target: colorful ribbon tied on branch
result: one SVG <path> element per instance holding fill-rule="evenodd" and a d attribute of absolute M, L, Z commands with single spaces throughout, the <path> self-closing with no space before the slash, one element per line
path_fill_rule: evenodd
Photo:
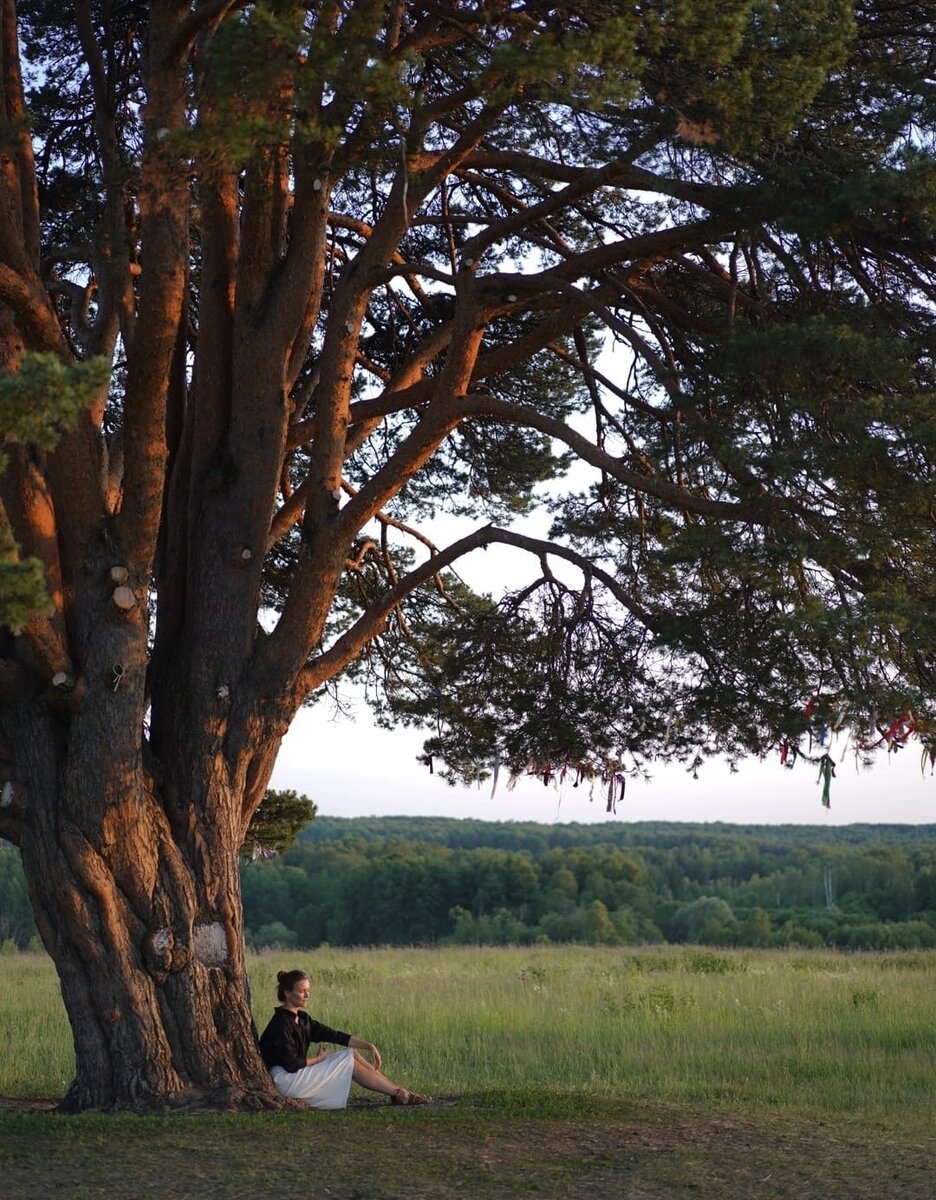
<path fill-rule="evenodd" d="M 823 788 L 821 800 L 823 807 L 827 808 L 831 808 L 830 797 L 830 791 L 831 781 L 835 776 L 835 763 L 829 755 L 825 753 L 820 760 L 819 765 L 819 775 L 816 783 L 823 782 Z"/>

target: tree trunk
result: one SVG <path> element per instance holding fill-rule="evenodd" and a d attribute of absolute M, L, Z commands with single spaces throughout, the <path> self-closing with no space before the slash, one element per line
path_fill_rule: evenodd
<path fill-rule="evenodd" d="M 103 691 L 97 703 L 84 698 L 81 714 L 52 712 L 41 700 L 19 707 L 12 732 L 31 781 L 20 850 L 41 937 L 56 966 L 75 1042 L 76 1075 L 62 1106 L 68 1111 L 111 1110 L 155 1111 L 180 1106 L 257 1108 L 283 1106 L 259 1055 L 249 1005 L 238 875 L 241 806 L 219 749 L 212 760 L 200 756 L 199 769 L 211 782 L 210 790 L 189 812 L 227 816 L 204 824 L 193 815 L 184 829 L 173 829 L 158 798 L 158 787 L 137 754 L 122 752 L 116 724 L 107 720 L 107 695 Z"/>

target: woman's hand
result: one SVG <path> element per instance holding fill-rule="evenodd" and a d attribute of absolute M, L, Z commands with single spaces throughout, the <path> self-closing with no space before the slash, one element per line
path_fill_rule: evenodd
<path fill-rule="evenodd" d="M 313 1066 L 323 1061 L 328 1055 L 329 1051 L 323 1046 L 319 1045 L 317 1054 L 310 1058 L 307 1058 L 306 1063 L 307 1066 Z"/>
<path fill-rule="evenodd" d="M 374 1068 L 379 1071 L 381 1066 L 382 1059 L 378 1048 L 373 1044 L 368 1042 L 364 1042 L 361 1048 L 370 1055 Z"/>
<path fill-rule="evenodd" d="M 379 1071 L 381 1067 L 382 1059 L 381 1055 L 377 1047 L 373 1044 L 365 1040 L 355 1037 L 351 1037 L 349 1044 L 352 1049 L 362 1050 L 370 1055 L 374 1068 Z"/>

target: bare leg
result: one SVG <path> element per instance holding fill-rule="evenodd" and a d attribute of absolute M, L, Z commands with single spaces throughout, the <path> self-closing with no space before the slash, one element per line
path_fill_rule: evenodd
<path fill-rule="evenodd" d="M 392 1095 L 399 1091 L 399 1087 L 375 1068 L 355 1050 L 354 1055 L 354 1067 L 352 1077 L 353 1081 L 361 1086 L 379 1093 Z"/>
<path fill-rule="evenodd" d="M 391 1096 L 396 1103 L 404 1104 L 417 1103 L 428 1103 L 428 1097 L 419 1097 L 391 1081 L 355 1051 L 354 1056 L 354 1067 L 351 1080 L 366 1089 Z"/>

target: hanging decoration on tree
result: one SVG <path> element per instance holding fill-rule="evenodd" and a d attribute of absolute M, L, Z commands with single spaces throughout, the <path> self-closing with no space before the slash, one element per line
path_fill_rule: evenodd
<path fill-rule="evenodd" d="M 830 794 L 831 779 L 835 777 L 835 762 L 828 754 L 824 754 L 819 761 L 819 775 L 817 781 L 823 783 L 821 802 L 823 806 L 828 809 L 831 807 Z"/>
<path fill-rule="evenodd" d="M 808 700 L 803 709 L 810 750 L 814 744 L 824 750 L 820 756 L 814 756 L 802 749 L 792 737 L 782 737 L 778 744 L 780 765 L 790 770 L 800 757 L 820 770 L 816 781 L 823 784 L 821 801 L 824 808 L 830 808 L 830 789 L 836 765 L 826 747 L 831 746 L 832 734 L 846 727 L 846 722 L 834 712 L 830 700 L 817 693 Z M 875 711 L 870 718 L 872 737 L 866 740 L 853 735 L 855 754 L 867 754 L 886 747 L 888 755 L 896 753 L 906 746 L 911 737 L 916 736 L 923 742 L 921 773 L 925 774 L 928 763 L 931 774 L 936 773 L 936 743 L 932 739 L 932 731 L 923 726 L 909 713 L 895 719 L 885 728 L 881 728 Z"/>
<path fill-rule="evenodd" d="M 616 815 L 617 809 L 616 805 L 618 798 L 623 803 L 625 793 L 626 781 L 626 776 L 617 774 L 610 777 L 608 787 L 606 811 Z"/>

